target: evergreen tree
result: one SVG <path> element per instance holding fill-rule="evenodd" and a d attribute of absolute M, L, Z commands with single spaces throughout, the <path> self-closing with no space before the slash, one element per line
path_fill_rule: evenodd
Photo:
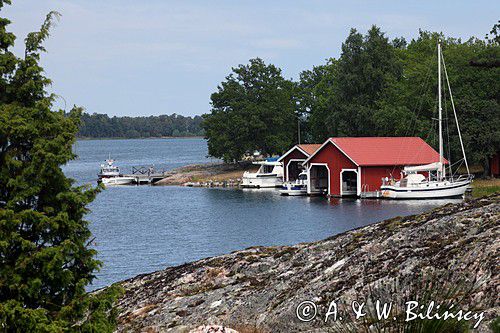
<path fill-rule="evenodd" d="M 16 36 L 6 30 L 10 21 L 0 17 L 0 251 L 0 327 L 6 332 L 46 332 L 112 330 L 113 312 L 105 313 L 111 309 L 111 300 L 116 292 L 115 287 L 97 297 L 87 295 L 84 287 L 91 282 L 100 263 L 94 259 L 95 251 L 89 247 L 91 235 L 84 217 L 87 212 L 86 205 L 93 200 L 97 190 L 89 188 L 74 187 L 71 179 L 66 178 L 60 167 L 75 157 L 72 150 L 81 110 L 75 107 L 67 117 L 63 111 L 51 111 L 54 96 L 47 94 L 45 89 L 50 82 L 39 65 L 40 55 L 44 50 L 42 43 L 48 38 L 51 26 L 59 14 L 51 11 L 38 32 L 30 33 L 25 40 L 25 54 L 23 58 L 16 57 L 11 51 Z M 0 0 L 0 10 L 11 1 Z"/>

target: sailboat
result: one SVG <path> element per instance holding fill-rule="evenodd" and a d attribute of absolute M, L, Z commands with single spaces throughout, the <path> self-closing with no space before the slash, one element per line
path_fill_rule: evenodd
<path fill-rule="evenodd" d="M 438 117 L 439 139 L 439 160 L 429 164 L 417 166 L 406 166 L 403 170 L 404 177 L 400 180 L 396 182 L 390 182 L 384 179 L 380 190 L 383 197 L 395 199 L 426 199 L 456 197 L 463 196 L 467 189 L 470 185 L 473 177 L 470 173 L 459 125 L 445 64 L 441 49 L 441 44 L 438 40 L 437 52 L 438 50 Z M 451 172 L 451 166 L 449 169 L 449 175 L 446 174 L 446 162 L 444 157 L 443 136 L 442 95 L 441 80 L 442 72 L 441 64 L 443 66 L 452 106 L 465 166 L 468 174 L 455 177 Z"/>

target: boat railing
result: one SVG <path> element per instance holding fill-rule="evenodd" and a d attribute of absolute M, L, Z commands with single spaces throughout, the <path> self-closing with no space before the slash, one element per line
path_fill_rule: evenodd
<path fill-rule="evenodd" d="M 132 174 L 135 175 L 146 175 L 161 174 L 165 173 L 165 170 L 163 169 L 160 170 L 155 168 L 154 166 L 133 166 L 132 169 Z"/>
<path fill-rule="evenodd" d="M 383 179 L 382 177 L 382 186 L 394 186 L 396 182 L 396 180 L 392 178 L 391 178 L 384 177 Z"/>
<path fill-rule="evenodd" d="M 468 180 L 472 180 L 474 177 L 474 175 L 470 174 L 468 175 L 459 175 L 458 177 L 454 177 L 452 178 L 452 182 L 456 182 Z"/>

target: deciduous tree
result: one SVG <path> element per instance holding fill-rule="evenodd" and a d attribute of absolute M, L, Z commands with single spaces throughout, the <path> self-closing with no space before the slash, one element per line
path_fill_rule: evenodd
<path fill-rule="evenodd" d="M 261 59 L 251 59 L 249 65 L 241 65 L 233 69 L 233 71 L 211 96 L 212 111 L 204 116 L 203 126 L 208 143 L 209 155 L 231 162 L 240 160 L 244 153 L 258 150 L 267 155 L 278 154 L 286 150 L 294 141 L 297 131 L 297 118 L 295 100 L 293 96 L 294 86 L 292 82 L 283 78 L 281 70 L 272 64 L 268 65 Z"/>

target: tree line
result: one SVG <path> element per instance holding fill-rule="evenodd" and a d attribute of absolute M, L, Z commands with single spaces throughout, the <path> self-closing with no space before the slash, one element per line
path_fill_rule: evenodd
<path fill-rule="evenodd" d="M 437 32 L 419 31 L 418 37 L 408 41 L 403 38 L 390 39 L 375 25 L 365 35 L 352 28 L 343 44 L 340 57 L 328 59 L 325 63 L 301 72 L 298 80 L 284 79 L 281 69 L 258 58 L 250 60 L 248 64 L 235 67 L 211 96 L 211 111 L 203 116 L 203 126 L 208 142 L 209 154 L 229 162 L 238 161 L 245 153 L 257 150 L 269 155 L 281 154 L 298 141 L 299 132 L 303 142 L 322 143 L 329 137 L 342 136 L 420 136 L 436 148 L 437 142 L 436 122 L 437 112 L 437 43 L 440 39 L 467 154 L 472 163 L 482 164 L 488 169 L 488 158 L 500 150 L 499 84 L 500 70 L 500 26 L 496 24 L 484 39 L 472 38 L 465 40 L 449 37 Z M 454 160 L 461 158 L 448 91 L 445 91 L 444 117 L 449 120 L 445 128 L 445 139 L 450 142 L 448 155 Z"/>
<path fill-rule="evenodd" d="M 123 138 L 168 137 L 202 136 L 204 133 L 201 127 L 202 117 L 198 116 L 190 117 L 175 114 L 144 117 L 110 117 L 106 114 L 102 114 L 92 113 L 94 114 L 83 113 L 81 117 L 81 122 L 78 133 L 78 137 L 89 138 Z"/>

